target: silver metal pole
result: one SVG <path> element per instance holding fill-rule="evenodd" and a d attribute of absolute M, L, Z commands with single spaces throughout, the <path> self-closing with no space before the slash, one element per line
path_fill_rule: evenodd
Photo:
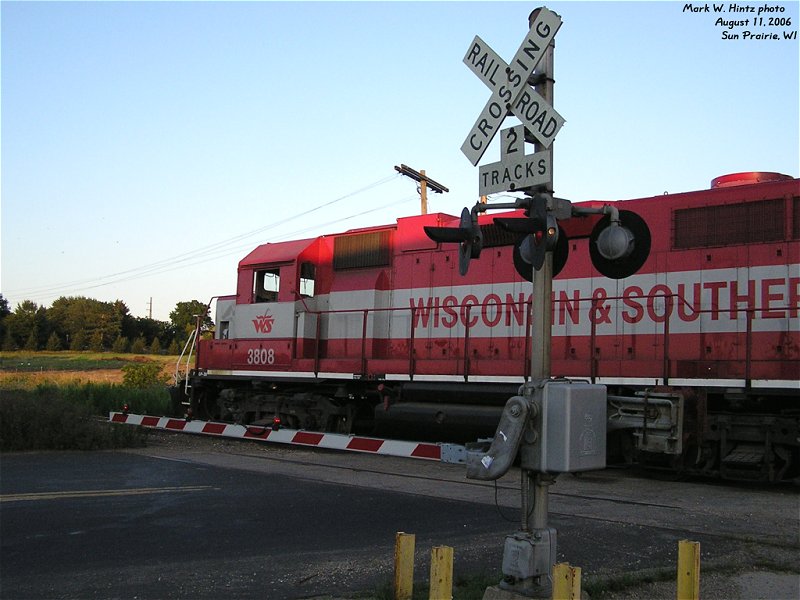
<path fill-rule="evenodd" d="M 532 401 L 544 411 L 544 382 L 551 377 L 552 294 L 553 266 L 553 252 L 547 251 L 542 269 L 533 271 L 533 297 L 531 339 L 532 354 L 531 359 L 531 384 L 527 389 L 532 395 Z M 531 533 L 535 540 L 539 541 L 548 528 L 549 487 L 556 478 L 545 473 L 531 472 L 525 478 L 528 484 L 522 488 L 523 499 L 521 503 L 527 512 L 522 516 L 526 523 L 524 530 Z M 550 570 L 557 557 L 551 554 L 556 545 L 554 530 L 548 533 L 548 539 L 552 539 L 552 545 L 545 544 L 537 546 L 537 550 L 547 554 L 546 563 L 549 573 L 534 578 L 531 589 L 535 597 L 550 597 L 552 590 L 552 577 Z M 554 40 L 545 52 L 537 72 L 543 79 L 536 87 L 541 96 L 553 106 Z M 550 147 L 550 166 L 554 165 L 552 146 Z M 536 142 L 534 146 L 536 152 L 544 149 Z M 535 17 L 533 12 L 528 20 L 531 25 Z M 552 195 L 552 185 L 547 191 Z M 532 505 L 532 511 L 527 507 Z M 541 438 L 537 443 L 542 444 Z"/>
<path fill-rule="evenodd" d="M 547 251 L 542 269 L 533 272 L 533 300 L 532 314 L 533 322 L 531 330 L 532 338 L 531 377 L 533 400 L 543 411 L 545 399 L 543 383 L 551 377 L 552 302 L 553 252 Z M 538 472 L 529 477 L 528 502 L 533 502 L 533 510 L 527 518 L 527 528 L 531 531 L 547 528 L 548 496 L 548 489 L 553 480 Z M 544 80 L 540 85 L 539 94 L 552 105 L 553 99 L 554 42 L 551 42 L 542 60 Z M 535 144 L 535 152 L 542 149 L 539 144 Z M 551 157 L 550 164 L 553 165 L 551 145 Z"/>

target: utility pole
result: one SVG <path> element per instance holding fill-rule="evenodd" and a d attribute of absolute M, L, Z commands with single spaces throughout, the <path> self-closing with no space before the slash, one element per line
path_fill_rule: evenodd
<path fill-rule="evenodd" d="M 148 311 L 149 317 L 152 321 L 153 300 L 151 296 L 148 303 Z"/>
<path fill-rule="evenodd" d="M 448 188 L 426 176 L 426 171 L 422 170 L 418 172 L 403 164 L 399 166 L 394 166 L 395 170 L 401 174 L 410 177 L 420 184 L 418 188 L 421 199 L 421 214 L 428 214 L 427 197 L 428 186 L 435 193 L 449 192 Z"/>

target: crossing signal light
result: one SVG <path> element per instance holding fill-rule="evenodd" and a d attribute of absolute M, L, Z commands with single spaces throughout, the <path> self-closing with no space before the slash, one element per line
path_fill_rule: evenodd
<path fill-rule="evenodd" d="M 528 211 L 529 216 L 525 218 L 496 218 L 494 222 L 508 231 L 521 234 L 520 238 L 514 246 L 514 264 L 517 271 L 525 280 L 532 281 L 533 274 L 532 269 L 540 270 L 544 264 L 547 251 L 553 251 L 553 277 L 559 273 L 567 261 L 569 249 L 568 240 L 566 234 L 553 215 L 549 214 L 547 208 L 548 196 L 544 194 L 538 194 L 532 198 Z"/>
<path fill-rule="evenodd" d="M 547 252 L 553 252 L 553 276 L 558 275 L 566 264 L 569 254 L 569 240 L 557 217 L 564 219 L 564 204 L 570 207 L 568 201 L 555 199 L 553 211 L 547 210 L 551 199 L 548 194 L 540 193 L 522 203 L 518 201 L 513 205 L 497 205 L 497 208 L 526 208 L 526 217 L 495 218 L 494 222 L 504 229 L 519 236 L 514 246 L 513 256 L 515 268 L 522 278 L 532 282 L 534 270 L 540 270 L 544 264 Z M 571 209 L 573 215 L 584 216 L 601 213 L 605 215 L 596 223 L 590 236 L 589 249 L 593 265 L 603 275 L 612 279 L 622 279 L 634 274 L 643 266 L 649 256 L 651 244 L 650 230 L 644 220 L 635 213 L 606 205 L 601 209 Z M 478 213 L 486 210 L 485 206 L 478 204 L 473 209 L 463 208 L 458 227 L 441 227 L 425 226 L 424 231 L 429 238 L 438 243 L 459 243 L 459 271 L 462 276 L 467 274 L 470 260 L 479 258 L 483 247 L 483 235 L 478 222 Z"/>
<path fill-rule="evenodd" d="M 439 227 L 425 226 L 424 230 L 430 239 L 438 243 L 459 243 L 459 271 L 462 276 L 467 274 L 470 260 L 479 258 L 483 245 L 483 235 L 477 221 L 477 212 L 473 213 L 466 206 L 462 211 L 459 227 Z"/>
<path fill-rule="evenodd" d="M 603 275 L 612 279 L 620 279 L 630 276 L 639 270 L 646 261 L 650 253 L 651 241 L 650 231 L 645 221 L 635 213 L 620 209 L 617 221 L 612 220 L 611 215 L 606 215 L 598 221 L 591 233 L 589 243 L 589 248 L 592 264 Z"/>
<path fill-rule="evenodd" d="M 513 258 L 515 268 L 520 276 L 528 281 L 532 281 L 533 275 L 533 254 L 538 248 L 541 243 L 536 241 L 536 234 L 530 234 L 520 238 L 514 246 Z M 547 249 L 553 249 L 553 277 L 557 276 L 566 264 L 569 254 L 569 247 L 568 238 L 563 228 L 556 224 L 547 228 Z M 542 257 L 542 265 L 544 260 Z"/>

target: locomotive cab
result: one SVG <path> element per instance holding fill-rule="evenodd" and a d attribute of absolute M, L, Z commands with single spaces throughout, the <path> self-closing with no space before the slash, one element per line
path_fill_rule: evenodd
<path fill-rule="evenodd" d="M 330 289 L 331 253 L 326 238 L 321 238 L 261 245 L 240 261 L 237 276 L 237 291 L 235 295 L 219 297 L 216 304 L 214 340 L 200 340 L 197 353 L 198 377 L 192 388 L 192 404 L 198 417 L 212 419 L 232 419 L 238 422 L 248 423 L 279 416 L 275 397 L 266 402 L 259 396 L 253 401 L 241 402 L 242 395 L 253 397 L 252 390 L 267 386 L 266 381 L 279 377 L 290 381 L 298 377 L 297 368 L 300 363 L 312 371 L 311 363 L 318 352 L 317 343 L 322 322 L 321 315 L 328 309 L 328 293 Z M 287 415 L 285 422 L 313 426 L 317 425 L 314 418 L 298 419 Z M 243 380 L 240 373 L 248 373 L 247 379 Z"/>

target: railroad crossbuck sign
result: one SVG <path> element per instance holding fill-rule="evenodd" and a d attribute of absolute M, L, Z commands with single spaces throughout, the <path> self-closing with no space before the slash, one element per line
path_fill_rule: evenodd
<path fill-rule="evenodd" d="M 461 150 L 475 167 L 478 163 L 509 112 L 518 118 L 529 133 L 545 148 L 549 148 L 555 136 L 563 125 L 564 120 L 545 99 L 526 83 L 562 24 L 559 16 L 545 8 L 541 8 L 524 40 L 508 65 L 479 37 L 475 37 L 464 58 L 465 64 L 492 90 L 492 94 L 462 145 Z M 482 168 L 480 188 L 480 195 L 512 189 L 518 189 L 550 181 L 550 166 L 547 159 L 537 155 L 523 156 L 523 140 L 519 139 L 519 145 L 511 155 L 504 154 L 502 162 Z M 513 179 L 513 186 L 509 184 L 509 179 Z"/>

